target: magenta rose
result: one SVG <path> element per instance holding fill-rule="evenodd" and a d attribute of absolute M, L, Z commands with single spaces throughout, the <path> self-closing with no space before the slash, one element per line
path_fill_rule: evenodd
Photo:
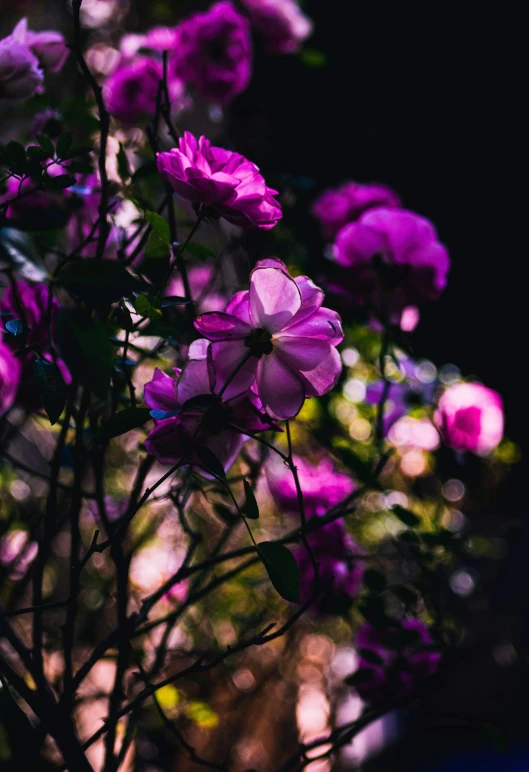
<path fill-rule="evenodd" d="M 214 146 L 203 136 L 198 140 L 189 132 L 185 132 L 184 137 L 179 140 L 179 147 L 167 152 L 158 153 L 157 162 L 159 171 L 177 193 L 186 200 L 204 205 L 234 224 L 247 228 L 269 229 L 273 227 L 282 216 L 281 208 L 273 197 L 277 192 L 267 186 L 257 167 L 239 154 Z"/>
<path fill-rule="evenodd" d="M 479 383 L 457 383 L 448 387 L 440 398 L 434 420 L 441 433 L 445 443 L 458 451 L 470 451 L 481 455 L 488 453 L 498 445 L 503 436 L 504 419 L 502 398 L 497 392 Z"/>
<path fill-rule="evenodd" d="M 450 260 L 447 250 L 439 241 L 434 226 L 426 219 L 409 211 L 398 209 L 379 208 L 369 210 L 360 216 L 358 220 L 343 227 L 337 235 L 335 245 L 335 259 L 341 269 L 338 276 L 339 280 L 333 284 L 334 291 L 362 305 L 369 301 L 382 313 L 398 321 L 404 307 L 438 299 L 446 286 Z"/>
<path fill-rule="evenodd" d="M 56 31 L 50 30 L 36 32 L 28 29 L 27 25 L 27 21 L 24 17 L 16 26 L 13 32 L 13 37 L 22 44 L 28 47 L 37 58 L 44 69 L 50 72 L 57 72 L 61 70 L 69 54 L 69 50 L 62 34 Z"/>
<path fill-rule="evenodd" d="M 391 208 L 400 208 L 400 201 L 396 193 L 386 186 L 376 183 L 367 183 L 347 182 L 338 188 L 325 190 L 314 202 L 312 208 L 312 213 L 320 222 L 323 234 L 326 239 L 333 239 L 341 228 L 345 225 L 355 221 L 367 210 L 380 207 Z"/>
<path fill-rule="evenodd" d="M 272 54 L 289 54 L 298 52 L 303 41 L 311 35 L 313 28 L 312 21 L 304 14 L 295 0 L 242 0 L 244 6 L 248 12 L 251 24 L 264 39 L 267 51 Z"/>
<path fill-rule="evenodd" d="M 235 8 L 231 2 L 223 1 L 215 4 L 206 12 L 197 13 L 182 22 L 176 29 L 177 37 L 170 59 L 171 70 L 181 79 L 195 88 L 197 93 L 206 101 L 222 106 L 227 104 L 248 86 L 251 72 L 251 43 L 249 22 Z"/>
<path fill-rule="evenodd" d="M 346 530 L 342 521 L 336 520 L 309 534 L 308 539 L 313 555 L 319 567 L 319 578 L 324 588 L 323 592 L 309 608 L 312 613 L 321 617 L 345 612 L 360 590 L 364 568 L 364 563 L 359 558 L 361 551 Z M 294 551 L 300 574 L 300 601 L 305 602 L 311 598 L 314 586 L 314 574 L 312 562 L 308 553 L 303 545 Z"/>
<path fill-rule="evenodd" d="M 37 58 L 28 47 L 18 41 L 12 35 L 0 40 L 0 98 L 19 100 L 28 99 L 36 93 L 40 93 L 45 79 Z"/>
<path fill-rule="evenodd" d="M 21 364 L 19 358 L 16 357 L 11 350 L 1 339 L 1 331 L 0 334 L 0 416 L 4 415 L 11 407 L 14 403 L 19 386 L 21 371 Z"/>
<path fill-rule="evenodd" d="M 394 619 L 391 624 L 379 630 L 367 622 L 358 630 L 355 643 L 359 657 L 358 668 L 362 673 L 362 678 L 354 683 L 356 689 L 363 700 L 370 703 L 393 700 L 413 694 L 424 680 L 436 672 L 440 659 L 440 653 L 433 648 L 433 642 L 427 627 L 418 619 Z"/>
<path fill-rule="evenodd" d="M 245 439 L 243 435 L 230 427 L 230 423 L 250 431 L 257 431 L 270 428 L 269 423 L 262 420 L 254 395 L 241 395 L 232 399 L 221 398 L 204 416 L 204 410 L 197 408 L 182 411 L 185 402 L 194 396 L 212 394 L 207 359 L 209 345 L 207 341 L 200 340 L 194 342 L 190 348 L 189 360 L 181 370 L 175 368 L 175 378 L 165 374 L 159 368 L 155 369 L 152 381 L 145 385 L 144 397 L 146 404 L 155 411 L 156 426 L 149 434 L 145 442 L 146 449 L 162 464 L 176 464 L 187 458 L 190 462 L 199 462 L 192 449 L 197 446 L 204 446 L 214 453 L 227 472 L 239 454 Z"/>
<path fill-rule="evenodd" d="M 337 313 L 322 306 L 324 294 L 308 277 L 303 276 L 293 279 L 284 264 L 276 258 L 269 258 L 258 262 L 250 276 L 250 290 L 236 293 L 227 305 L 225 312 L 212 312 L 203 314 L 195 320 L 195 328 L 211 342 L 212 375 L 216 390 L 229 382 L 226 393 L 232 396 L 242 393 L 253 386 L 267 412 L 277 419 L 291 418 L 299 412 L 306 397 L 323 395 L 333 388 L 341 372 L 341 359 L 335 347 L 343 340 L 340 318 Z"/>
<path fill-rule="evenodd" d="M 346 475 L 337 471 L 329 458 L 323 457 L 314 464 L 299 456 L 295 456 L 294 460 L 303 494 L 305 510 L 308 517 L 315 515 L 324 515 L 333 507 L 345 499 L 353 490 L 355 485 L 352 479 Z M 282 511 L 291 514 L 299 514 L 299 510 L 296 487 L 292 473 L 283 463 L 269 463 L 266 470 L 267 482 L 273 497 Z"/>

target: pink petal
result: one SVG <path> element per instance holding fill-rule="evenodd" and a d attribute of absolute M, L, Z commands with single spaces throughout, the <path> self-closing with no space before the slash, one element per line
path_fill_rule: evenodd
<path fill-rule="evenodd" d="M 301 410 L 305 396 L 304 386 L 299 377 L 288 367 L 284 364 L 276 353 L 272 352 L 271 354 L 263 356 L 259 361 L 257 372 L 257 381 L 258 393 L 264 408 L 274 417 L 281 419 L 294 417 Z"/>
<path fill-rule="evenodd" d="M 218 394 L 228 379 L 250 351 L 241 340 L 226 342 L 215 342 L 211 344 L 211 355 L 214 371 L 214 392 Z M 223 394 L 224 401 L 230 399 L 248 390 L 256 379 L 257 359 L 252 356 L 237 373 L 231 381 Z"/>
<path fill-rule="evenodd" d="M 340 316 L 333 310 L 324 307 L 319 309 L 312 315 L 297 323 L 295 318 L 292 324 L 281 330 L 279 337 L 284 337 L 288 336 L 324 340 L 336 346 L 343 341 L 343 333 Z"/>
<path fill-rule="evenodd" d="M 234 316 L 235 316 L 251 326 L 252 324 L 249 306 L 249 294 L 248 290 L 236 292 L 226 306 L 225 312 Z"/>
<path fill-rule="evenodd" d="M 182 459 L 183 453 L 183 449 L 179 434 L 180 421 L 179 417 L 173 417 L 160 421 L 158 424 L 149 434 L 145 441 L 145 446 L 150 454 L 154 456 L 159 463 L 164 464 L 176 464 Z"/>
<path fill-rule="evenodd" d="M 316 312 L 322 305 L 324 298 L 324 294 L 322 290 L 313 283 L 311 279 L 305 276 L 301 276 L 294 279 L 301 293 L 302 299 L 302 304 L 300 309 L 292 320 L 290 324 L 295 324 Z"/>
<path fill-rule="evenodd" d="M 196 318 L 194 324 L 197 331 L 210 340 L 215 341 L 235 339 L 241 339 L 250 334 L 251 328 L 249 324 L 230 314 L 222 312 L 207 312 Z"/>
<path fill-rule="evenodd" d="M 275 342 L 275 347 L 282 360 L 298 373 L 305 385 L 306 396 L 320 396 L 330 391 L 336 385 L 342 369 L 341 359 L 335 348 L 329 343 L 313 339 L 293 338 L 285 337 Z"/>
<path fill-rule="evenodd" d="M 259 268 L 270 267 L 279 268 L 284 271 L 287 275 L 289 274 L 288 269 L 284 262 L 277 258 L 273 257 L 269 257 L 258 261 L 255 266 L 255 269 Z"/>
<path fill-rule="evenodd" d="M 144 388 L 144 400 L 148 407 L 159 410 L 170 411 L 178 409 L 179 405 L 176 397 L 174 378 L 166 374 L 161 369 L 157 368 L 154 371 L 152 381 L 146 384 Z M 179 370 L 175 369 L 175 373 L 178 378 Z"/>
<path fill-rule="evenodd" d="M 263 328 L 272 333 L 277 332 L 290 322 L 301 306 L 301 293 L 294 280 L 278 268 L 259 268 L 252 271 L 249 291 L 251 316 L 256 327 Z"/>
<path fill-rule="evenodd" d="M 199 360 L 207 358 L 208 349 L 210 344 L 209 340 L 202 338 L 194 341 L 190 344 L 188 354 L 188 358 L 191 360 Z"/>
<path fill-rule="evenodd" d="M 205 358 L 200 360 L 189 360 L 184 366 L 176 383 L 176 398 L 180 406 L 190 398 L 199 394 L 204 394 L 211 393 L 208 371 L 208 366 Z"/>

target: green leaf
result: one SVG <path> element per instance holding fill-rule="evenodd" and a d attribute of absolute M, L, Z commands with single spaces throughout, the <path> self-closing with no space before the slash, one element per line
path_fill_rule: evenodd
<path fill-rule="evenodd" d="M 119 146 L 119 150 L 117 156 L 117 168 L 119 176 L 123 183 L 124 183 L 129 179 L 131 175 L 129 162 L 125 151 L 122 143 L 120 142 Z"/>
<path fill-rule="evenodd" d="M 5 146 L 3 153 L 3 164 L 9 168 L 16 172 L 22 170 L 23 167 L 26 160 L 26 152 L 24 146 L 17 142 L 12 140 Z"/>
<path fill-rule="evenodd" d="M 56 339 L 59 351 L 73 377 L 102 400 L 107 398 L 113 366 L 114 356 L 114 350 L 103 323 L 84 309 L 60 309 L 55 318 Z"/>
<path fill-rule="evenodd" d="M 201 244 L 195 242 L 191 242 L 186 245 L 186 250 L 194 257 L 201 260 L 206 258 L 215 257 L 215 253 L 209 248 Z"/>
<path fill-rule="evenodd" d="M 171 241 L 170 230 L 169 226 L 165 219 L 160 215 L 152 211 L 147 211 L 145 216 L 147 221 L 165 244 L 170 244 Z"/>
<path fill-rule="evenodd" d="M 85 258 L 68 263 L 56 276 L 56 281 L 70 292 L 95 306 L 110 304 L 141 289 L 143 284 L 137 278 L 130 274 L 122 264 L 114 260 L 103 260 L 95 258 Z"/>
<path fill-rule="evenodd" d="M 229 525 L 233 525 L 238 519 L 240 523 L 238 515 L 235 515 L 228 507 L 220 503 L 214 504 L 214 509 L 217 514 L 225 523 Z"/>
<path fill-rule="evenodd" d="M 53 363 L 48 362 L 41 358 L 37 358 L 33 367 L 33 374 L 47 415 L 52 426 L 57 422 L 65 406 L 67 394 L 67 388 L 60 371 L 58 367 Z"/>
<path fill-rule="evenodd" d="M 45 180 L 45 186 L 47 190 L 61 190 L 73 186 L 76 182 L 76 178 L 72 175 L 66 174 L 55 176 L 54 177 L 48 176 Z"/>
<path fill-rule="evenodd" d="M 145 257 L 156 258 L 162 258 L 166 257 L 170 254 L 169 247 L 166 241 L 163 240 L 157 232 L 153 230 L 149 236 L 147 243 L 144 250 Z"/>
<path fill-rule="evenodd" d="M 314 69 L 319 69 L 323 67 L 327 64 L 327 58 L 325 53 L 321 50 L 309 48 L 305 48 L 299 53 L 299 57 L 303 64 Z"/>
<path fill-rule="evenodd" d="M 80 160 L 76 161 L 72 161 L 68 166 L 68 171 L 73 174 L 89 174 L 93 172 L 94 168 L 90 162 L 86 160 Z"/>
<path fill-rule="evenodd" d="M 39 252 L 30 236 L 26 233 L 13 228 L 0 228 L 0 270 L 3 265 L 9 269 L 14 269 L 20 277 L 35 282 L 41 282 L 47 279 L 47 272 Z"/>
<path fill-rule="evenodd" d="M 141 166 L 136 170 L 132 176 L 132 181 L 135 182 L 138 180 L 144 179 L 150 176 L 153 176 L 158 174 L 157 164 L 155 159 L 149 159 Z"/>
<path fill-rule="evenodd" d="M 92 152 L 93 148 L 90 146 L 72 146 L 62 155 L 62 159 L 65 160 L 81 157 L 79 156 L 87 155 Z"/>
<path fill-rule="evenodd" d="M 204 467 L 216 477 L 225 480 L 226 478 L 226 474 L 223 465 L 215 454 L 207 447 L 202 445 L 197 445 L 194 449 L 196 455 Z"/>
<path fill-rule="evenodd" d="M 41 147 L 46 153 L 48 157 L 54 157 L 55 152 L 53 144 L 50 139 L 46 136 L 41 134 L 36 134 L 36 138 L 39 143 Z"/>
<path fill-rule="evenodd" d="M 29 146 L 26 151 L 29 159 L 34 160 L 39 162 L 45 160 L 48 156 L 47 152 L 41 147 L 36 145 L 34 146 Z"/>
<path fill-rule="evenodd" d="M 244 488 L 246 499 L 245 503 L 242 509 L 247 518 L 254 520 L 259 519 L 259 510 L 257 502 L 253 491 L 250 485 L 246 479 L 244 479 Z"/>
<path fill-rule="evenodd" d="M 421 519 L 415 514 L 409 510 L 399 505 L 394 505 L 390 511 L 404 524 L 409 527 L 416 527 L 421 523 Z"/>
<path fill-rule="evenodd" d="M 297 562 L 292 553 L 284 546 L 275 542 L 260 542 L 257 546 L 258 551 L 266 569 L 271 582 L 278 593 L 286 600 L 292 602 L 300 602 L 300 577 Z"/>
<path fill-rule="evenodd" d="M 154 302 L 156 299 L 148 295 L 140 295 L 134 299 L 134 307 L 137 313 L 152 320 L 158 319 L 162 317 L 162 311 Z"/>
<path fill-rule="evenodd" d="M 62 160 L 65 156 L 64 155 L 70 148 L 72 144 L 73 135 L 73 131 L 68 131 L 60 136 L 56 144 L 56 153 L 58 158 Z"/>
<path fill-rule="evenodd" d="M 150 408 L 145 408 L 131 407 L 118 412 L 104 423 L 102 425 L 97 432 L 95 438 L 95 442 L 102 442 L 114 437 L 122 435 L 144 424 L 150 417 Z"/>

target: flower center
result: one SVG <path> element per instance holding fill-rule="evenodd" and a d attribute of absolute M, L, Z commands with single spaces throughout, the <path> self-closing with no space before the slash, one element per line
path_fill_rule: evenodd
<path fill-rule="evenodd" d="M 265 354 L 269 354 L 273 351 L 272 337 L 270 333 L 263 328 L 257 328 L 252 330 L 250 334 L 244 338 L 244 343 L 249 349 L 250 347 L 251 355 L 257 358 L 261 358 Z"/>

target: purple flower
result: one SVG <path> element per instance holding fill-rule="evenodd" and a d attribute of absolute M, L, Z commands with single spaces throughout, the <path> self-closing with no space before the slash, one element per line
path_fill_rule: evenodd
<path fill-rule="evenodd" d="M 171 57 L 171 68 L 178 78 L 194 86 L 198 94 L 206 101 L 221 106 L 228 104 L 234 97 L 245 89 L 249 83 L 251 71 L 251 47 L 250 28 L 248 20 L 238 13 L 231 2 L 223 1 L 215 4 L 205 13 L 197 13 L 185 20 L 177 27 L 177 39 Z"/>
<path fill-rule="evenodd" d="M 308 609 L 318 616 L 323 616 L 343 613 L 350 605 L 354 597 L 359 593 L 364 569 L 363 561 L 356 559 L 362 552 L 348 533 L 342 521 L 337 520 L 318 529 L 307 537 L 314 557 L 319 567 L 319 577 L 322 584 L 328 588 Z M 312 597 L 314 577 L 312 562 L 306 549 L 301 546 L 294 551 L 300 574 L 300 600 L 305 603 Z"/>
<path fill-rule="evenodd" d="M 275 225 L 282 215 L 280 206 L 273 197 L 277 192 L 267 186 L 257 167 L 239 154 L 214 146 L 203 136 L 198 140 L 189 132 L 185 132 L 184 137 L 179 140 L 179 147 L 167 152 L 158 153 L 157 162 L 159 171 L 177 193 L 184 199 L 207 206 L 230 222 L 245 228 L 269 229 Z"/>
<path fill-rule="evenodd" d="M 127 126 L 137 125 L 142 121 L 150 120 L 154 116 L 159 85 L 163 77 L 162 63 L 147 56 L 138 56 L 131 60 L 120 63 L 117 68 L 106 81 L 103 88 L 105 103 L 109 112 Z M 183 92 L 184 88 L 182 82 L 175 78 L 170 78 L 168 85 L 172 106 L 178 112 L 184 105 Z"/>
<path fill-rule="evenodd" d="M 7 345 L 0 339 L 0 416 L 4 415 L 13 405 L 19 385 L 21 370 L 20 360 L 15 356 Z"/>
<path fill-rule="evenodd" d="M 145 442 L 146 449 L 162 464 L 175 464 L 187 458 L 191 462 L 198 462 L 192 448 L 203 445 L 214 453 L 227 471 L 237 458 L 245 439 L 244 435 L 230 428 L 230 422 L 244 429 L 257 431 L 269 428 L 269 423 L 264 423 L 256 404 L 257 400 L 251 395 L 244 395 L 231 399 L 221 399 L 205 414 L 203 409 L 198 408 L 182 410 L 184 403 L 192 397 L 214 393 L 210 386 L 207 357 L 209 346 L 207 341 L 194 341 L 189 350 L 190 359 L 181 370 L 175 368 L 175 378 L 165 374 L 159 368 L 155 369 L 152 381 L 145 385 L 145 402 L 150 408 L 170 414 L 156 421 L 156 426 L 149 434 Z"/>
<path fill-rule="evenodd" d="M 432 648 L 433 641 L 426 626 L 418 619 L 394 619 L 391 624 L 382 629 L 377 629 L 367 622 L 357 631 L 356 646 L 359 656 L 358 668 L 366 677 L 354 685 L 362 699 L 367 702 L 377 702 L 401 698 L 414 693 L 421 682 L 436 672 L 440 659 L 440 653 Z"/>
<path fill-rule="evenodd" d="M 502 439 L 504 423 L 502 398 L 497 392 L 479 383 L 457 383 L 448 387 L 440 398 L 434 420 L 441 433 L 446 444 L 459 451 L 467 450 L 481 455 L 488 453 L 496 447 Z"/>
<path fill-rule="evenodd" d="M 250 276 L 250 290 L 235 294 L 228 304 L 224 313 L 214 312 L 203 314 L 195 320 L 195 328 L 212 342 L 211 350 L 212 372 L 216 389 L 223 387 L 239 367 L 238 371 L 227 386 L 226 394 L 232 396 L 242 393 L 254 385 L 263 406 L 274 418 L 285 419 L 297 415 L 306 397 L 323 395 L 333 388 L 341 372 L 341 361 L 336 347 L 343 339 L 340 318 L 336 312 L 322 307 L 324 293 L 307 277 L 290 278 L 286 266 L 277 258 L 269 258 L 258 262 Z"/>
<path fill-rule="evenodd" d="M 29 48 L 11 35 L 0 41 L 0 98 L 20 100 L 27 99 L 37 93 L 41 92 L 44 79 L 43 73 L 39 66 L 39 61 Z"/>
<path fill-rule="evenodd" d="M 60 71 L 64 65 L 69 54 L 69 50 L 62 34 L 56 31 L 50 30 L 38 32 L 32 31 L 27 28 L 27 21 L 24 17 L 16 26 L 13 32 L 13 37 L 22 44 L 28 47 L 37 58 L 43 68 L 47 71 L 55 73 Z"/>
<path fill-rule="evenodd" d="M 311 35 L 313 28 L 312 21 L 304 14 L 295 0 L 241 0 L 248 12 L 252 26 L 261 34 L 265 41 L 267 51 L 272 54 L 289 54 L 298 52 L 303 41 Z"/>
<path fill-rule="evenodd" d="M 355 485 L 352 479 L 346 475 L 336 470 L 331 460 L 324 455 L 315 465 L 303 458 L 295 456 L 294 460 L 303 494 L 305 509 L 307 517 L 324 515 L 333 507 L 347 497 L 353 490 Z M 278 505 L 285 512 L 299 515 L 299 509 L 296 489 L 292 472 L 285 465 L 281 464 L 268 464 L 266 471 L 268 484 L 271 492 Z"/>
<path fill-rule="evenodd" d="M 345 294 L 359 304 L 369 301 L 383 312 L 389 311 L 391 317 L 398 321 L 403 308 L 411 304 L 418 305 L 438 298 L 446 286 L 450 260 L 447 250 L 438 240 L 434 226 L 426 219 L 406 210 L 382 208 L 366 211 L 358 220 L 343 227 L 337 235 L 335 245 L 335 261 L 347 272 L 341 271 L 341 284 L 335 287 L 336 291 Z"/>
<path fill-rule="evenodd" d="M 367 183 L 347 182 L 338 188 L 325 190 L 316 200 L 313 204 L 312 213 L 320 222 L 324 237 L 332 240 L 344 225 L 355 221 L 367 210 L 380 207 L 399 208 L 401 204 L 397 194 L 388 187 L 377 183 Z"/>

